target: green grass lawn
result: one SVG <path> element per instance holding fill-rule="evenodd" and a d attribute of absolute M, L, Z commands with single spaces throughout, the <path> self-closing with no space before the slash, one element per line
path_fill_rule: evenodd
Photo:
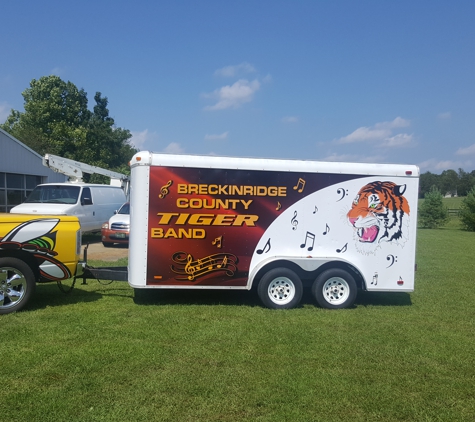
<path fill-rule="evenodd" d="M 161 291 L 150 305 L 134 304 L 132 289 L 124 281 L 103 285 L 90 279 L 85 286 L 79 281 L 71 295 L 63 295 L 55 284 L 40 285 L 27 311 L 2 316 L 0 352 L 4 360 L 2 381 L 3 401 L 1 420 L 10 421 L 385 421 L 475 421 L 475 260 L 475 233 L 447 228 L 439 230 L 418 230 L 416 291 L 411 294 L 359 293 L 354 309 L 329 311 L 314 306 L 308 293 L 300 307 L 292 310 L 276 311 L 263 308 L 253 292 Z"/>

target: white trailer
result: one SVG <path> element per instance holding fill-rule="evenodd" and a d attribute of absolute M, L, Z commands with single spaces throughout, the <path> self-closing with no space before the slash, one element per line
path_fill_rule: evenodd
<path fill-rule="evenodd" d="M 293 308 L 300 302 L 304 286 L 309 285 L 318 304 L 326 308 L 345 308 L 353 305 L 358 289 L 386 292 L 412 292 L 414 287 L 415 254 L 419 169 L 412 165 L 366 164 L 162 154 L 138 152 L 131 161 L 131 226 L 129 250 L 128 281 L 139 295 L 151 289 L 216 289 L 249 290 L 256 284 L 258 294 L 264 305 L 271 308 Z"/>

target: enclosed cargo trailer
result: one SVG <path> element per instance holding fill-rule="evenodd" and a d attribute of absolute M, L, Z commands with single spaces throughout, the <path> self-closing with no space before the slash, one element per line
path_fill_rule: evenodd
<path fill-rule="evenodd" d="M 255 285 L 264 305 L 271 308 L 293 308 L 300 302 L 304 285 L 310 286 L 318 304 L 327 308 L 344 308 L 353 305 L 358 288 L 370 291 L 411 292 L 414 288 L 415 254 L 419 169 L 412 165 L 368 164 L 206 156 L 158 154 L 143 151 L 136 154 L 131 161 L 130 231 L 128 281 L 138 294 L 153 289 L 216 289 L 249 290 Z"/>

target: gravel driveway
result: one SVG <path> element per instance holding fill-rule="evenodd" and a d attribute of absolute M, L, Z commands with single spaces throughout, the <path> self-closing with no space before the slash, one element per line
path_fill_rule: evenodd
<path fill-rule="evenodd" d="M 129 250 L 127 246 L 119 245 L 112 247 L 107 248 L 103 246 L 101 242 L 90 242 L 87 253 L 87 257 L 88 261 L 91 260 L 114 261 L 124 257 L 128 257 L 128 252 Z M 83 243 L 81 251 L 81 260 L 83 257 L 83 253 L 86 243 Z"/>

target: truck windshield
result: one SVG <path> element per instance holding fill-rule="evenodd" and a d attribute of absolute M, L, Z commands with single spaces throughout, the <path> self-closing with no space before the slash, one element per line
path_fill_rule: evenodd
<path fill-rule="evenodd" d="M 40 185 L 35 188 L 28 197 L 24 203 L 49 203 L 72 204 L 76 203 L 78 199 L 80 191 L 80 186 L 49 185 Z"/>
<path fill-rule="evenodd" d="M 119 208 L 118 214 L 130 214 L 130 204 L 128 203 L 124 203 L 120 209 Z"/>

